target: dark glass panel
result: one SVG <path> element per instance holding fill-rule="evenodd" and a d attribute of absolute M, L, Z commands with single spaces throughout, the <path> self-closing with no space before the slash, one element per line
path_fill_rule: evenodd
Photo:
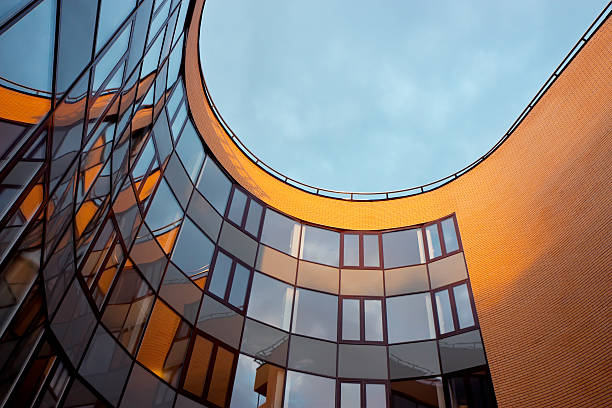
<path fill-rule="evenodd" d="M 364 249 L 363 247 L 364 265 L 366 267 L 380 267 L 379 237 L 376 235 L 365 234 L 363 237 L 363 241 Z"/>
<path fill-rule="evenodd" d="M 205 296 L 203 300 L 198 318 L 197 325 L 199 329 L 212 336 L 235 348 L 239 347 L 242 328 L 244 317 L 209 296 Z"/>
<path fill-rule="evenodd" d="M 245 207 L 247 201 L 247 197 L 245 193 L 238 189 L 235 189 L 233 195 L 232 200 L 228 214 L 228 218 L 236 224 L 236 225 L 241 226 Z"/>
<path fill-rule="evenodd" d="M 171 306 L 190 322 L 193 324 L 196 318 L 202 296 L 202 291 L 189 279 L 170 262 L 167 268 L 161 287 L 158 294 Z"/>
<path fill-rule="evenodd" d="M 105 397 L 113 404 L 117 405 L 122 390 L 128 375 L 129 369 L 132 363 L 132 359 L 121 349 L 113 338 L 99 325 L 79 370 L 79 373 Z"/>
<path fill-rule="evenodd" d="M 133 368 L 122 399 L 120 407 L 130 408 L 134 407 L 145 408 L 172 408 L 175 393 L 172 389 L 163 383 L 138 364 L 136 363 Z"/>
<path fill-rule="evenodd" d="M 200 179 L 197 185 L 198 189 L 203 195 L 220 214 L 224 214 L 231 187 L 231 182 L 219 168 L 215 162 L 208 156 L 205 161 Z"/>
<path fill-rule="evenodd" d="M 400 381 L 391 381 L 391 408 L 454 408 L 455 406 L 448 407 L 444 400 L 444 396 L 443 383 L 441 378 L 437 377 L 435 378 Z"/>
<path fill-rule="evenodd" d="M 51 91 L 54 41 L 55 36 L 56 0 L 44 0 L 26 14 L 0 35 L 0 77 L 5 78 L 18 85 L 6 84 L 12 88 L 16 87 L 19 91 L 33 92 L 27 88 L 41 91 L 48 96 Z"/>
<path fill-rule="evenodd" d="M 488 370 L 478 370 L 466 373 L 450 377 L 447 382 L 449 395 L 450 399 L 451 407 L 457 407 L 496 408 L 497 404 L 491 378 Z"/>
<path fill-rule="evenodd" d="M 342 382 L 340 388 L 340 408 L 361 408 L 361 385 L 358 383 L 352 383 Z"/>
<path fill-rule="evenodd" d="M 189 218 L 185 218 L 172 258 L 173 262 L 182 269 L 182 271 L 192 278 L 197 277 L 203 273 L 208 272 L 215 245 L 193 223 Z"/>
<path fill-rule="evenodd" d="M 170 189 L 166 180 L 162 178 L 156 191 L 151 204 L 149 207 L 145 220 L 152 232 L 156 235 L 162 235 L 177 228 L 183 214 L 182 210 Z"/>
<path fill-rule="evenodd" d="M 396 379 L 418 377 L 422 377 L 440 374 L 440 365 L 438 355 L 438 350 L 436 341 L 419 342 L 389 346 L 389 357 L 390 379 Z"/>
<path fill-rule="evenodd" d="M 357 299 L 342 299 L 342 340 L 360 340 L 360 335 L 361 331 L 360 324 L 360 301 Z"/>
<path fill-rule="evenodd" d="M 66 408 L 81 408 L 85 407 L 92 408 L 103 408 L 107 405 L 100 400 L 86 387 L 77 379 L 75 379 L 67 392 L 63 407 Z"/>
<path fill-rule="evenodd" d="M 391 268 L 422 263 L 424 263 L 425 259 L 423 247 L 421 229 L 411 229 L 409 230 L 397 231 L 383 234 L 382 238 L 383 242 L 383 246 L 384 268 Z"/>
<path fill-rule="evenodd" d="M 193 187 L 189 178 L 178 158 L 176 153 L 173 153 L 170 158 L 164 172 L 164 176 L 167 180 L 170 187 L 174 193 L 183 209 L 186 209 L 192 193 Z"/>
<path fill-rule="evenodd" d="M 210 292 L 223 299 L 225 295 L 232 265 L 232 259 L 223 253 L 222 252 L 218 252 L 212 272 L 212 275 L 208 289 Z"/>
<path fill-rule="evenodd" d="M 252 199 L 251 200 L 249 206 L 246 223 L 245 226 L 245 230 L 257 238 L 259 230 L 263 208 L 261 205 Z"/>
<path fill-rule="evenodd" d="M 449 218 L 442 221 L 441 224 L 446 250 L 447 254 L 448 253 L 458 250 L 459 246 L 454 220 L 453 218 Z"/>
<path fill-rule="evenodd" d="M 232 352 L 220 346 L 217 350 L 209 388 L 207 400 L 220 406 L 225 406 L 225 404 L 230 386 L 230 382 L 235 356 Z"/>
<path fill-rule="evenodd" d="M 205 155 L 204 149 L 200 137 L 197 133 L 191 121 L 188 120 L 183 130 L 176 148 L 177 153 L 183 163 L 192 182 L 195 183 L 199 174 Z"/>
<path fill-rule="evenodd" d="M 469 332 L 456 335 L 439 340 L 440 355 L 442 368 L 444 373 L 452 372 L 479 366 L 486 365 L 486 359 L 484 353 L 482 342 L 479 330 L 474 330 Z"/>
<path fill-rule="evenodd" d="M 251 317 L 287 331 L 290 323 L 294 289 L 293 287 L 259 273 L 256 272 L 253 279 L 247 315 Z"/>
<path fill-rule="evenodd" d="M 368 379 L 387 379 L 388 375 L 386 346 L 368 345 L 340 344 L 338 347 L 338 377 L 347 378 L 360 379 L 364 378 Z"/>
<path fill-rule="evenodd" d="M 196 189 L 193 193 L 188 209 L 188 213 L 191 219 L 209 235 L 215 240 L 218 237 L 222 222 L 222 218 L 206 200 L 202 196 Z"/>
<path fill-rule="evenodd" d="M 386 298 L 387 327 L 389 343 L 395 343 L 428 339 L 435 338 L 435 327 L 433 321 L 431 299 L 429 293 L 418 294 Z"/>
<path fill-rule="evenodd" d="M 359 249 L 359 235 L 353 234 L 345 234 L 343 238 L 344 238 L 343 247 L 343 266 L 359 266 L 360 262 Z"/>
<path fill-rule="evenodd" d="M 246 319 L 242 341 L 241 351 L 256 357 L 259 360 L 269 361 L 284 366 L 286 361 L 288 346 L 288 334 L 282 331 L 257 322 L 250 319 Z"/>
<path fill-rule="evenodd" d="M 296 289 L 294 312 L 294 320 L 292 332 L 333 341 L 337 340 L 337 320 L 338 300 L 337 296 L 322 293 L 303 289 Z"/>
<path fill-rule="evenodd" d="M 448 290 L 441 291 L 435 292 L 435 297 L 438 320 L 440 334 L 444 334 L 455 330 L 452 313 L 449 294 Z"/>
<path fill-rule="evenodd" d="M 298 253 L 298 247 L 300 232 L 300 224 L 272 210 L 267 210 L 265 216 L 261 239 L 261 242 L 292 256 L 297 257 Z"/>
<path fill-rule="evenodd" d="M 337 344 L 325 341 L 317 340 L 305 337 L 292 335 L 290 345 L 289 352 L 288 367 L 302 371 L 306 371 L 329 376 L 336 376 L 336 352 Z"/>
<path fill-rule="evenodd" d="M 157 242 L 153 237 L 146 225 L 142 224 L 137 238 L 133 246 L 129 256 L 131 260 L 131 265 L 137 265 L 137 267 L 142 273 L 154 290 L 157 290 L 161 281 L 162 274 L 165 269 L 167 261 L 165 254 L 159 246 Z"/>
<path fill-rule="evenodd" d="M 302 233 L 302 248 L 300 258 L 306 260 L 333 266 L 338 266 L 339 262 L 339 240 L 340 234 L 334 231 L 308 226 L 304 226 Z"/>
<path fill-rule="evenodd" d="M 287 385 L 285 393 L 285 408 L 304 408 L 308 407 L 327 408 L 335 408 L 335 393 L 336 387 L 335 380 L 308 374 L 287 370 Z"/>
<path fill-rule="evenodd" d="M 453 287 L 453 291 L 454 299 L 457 311 L 458 318 L 459 328 L 462 329 L 469 327 L 474 326 L 475 323 L 469 294 L 467 284 L 463 284 L 458 286 Z"/>
<path fill-rule="evenodd" d="M 104 313 L 102 317 L 102 321 L 109 330 L 124 346 L 129 352 L 133 354 L 144 330 L 144 326 L 146 322 L 154 300 L 153 292 L 135 269 L 132 269 L 126 265 L 123 270 L 107 304 Z"/>
<path fill-rule="evenodd" d="M 223 225 L 219 239 L 219 245 L 238 258 L 252 267 L 255 263 L 257 250 L 257 242 L 252 238 L 231 224 L 227 222 L 223 224 Z"/>
<path fill-rule="evenodd" d="M 172 386 L 176 386 L 179 380 L 190 337 L 191 328 L 180 317 L 161 301 L 158 299 L 154 307 L 145 332 L 137 357 L 138 361 L 158 376 L 169 382 Z"/>

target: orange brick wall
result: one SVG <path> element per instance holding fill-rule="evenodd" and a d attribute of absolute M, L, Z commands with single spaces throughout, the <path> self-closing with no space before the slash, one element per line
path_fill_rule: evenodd
<path fill-rule="evenodd" d="M 189 101 L 195 122 L 206 142 L 226 170 L 249 191 L 273 207 L 307 222 L 346 229 L 382 229 L 416 224 L 439 218 L 453 212 L 457 215 L 483 336 L 499 405 L 503 407 L 533 407 L 564 406 L 581 407 L 612 406 L 611 380 L 612 362 L 609 343 L 612 336 L 612 243 L 612 44 L 612 23 L 608 20 L 574 60 L 510 138 L 491 156 L 473 170 L 442 188 L 417 196 L 377 202 L 351 202 L 315 196 L 289 186 L 270 176 L 245 157 L 217 123 L 204 98 L 198 62 L 198 29 L 203 0 L 198 0 L 188 38 L 185 67 Z"/>

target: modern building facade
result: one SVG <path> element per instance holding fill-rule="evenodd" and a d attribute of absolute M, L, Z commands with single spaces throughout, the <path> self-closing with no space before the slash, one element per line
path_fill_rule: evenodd
<path fill-rule="evenodd" d="M 274 172 L 241 146 L 210 100 L 199 64 L 198 45 L 204 0 L 17 0 L 0 4 L 0 176 L 2 205 L 0 209 L 0 402 L 6 407 L 230 407 L 234 408 L 327 407 L 475 407 L 608 406 L 612 403 L 609 350 L 612 234 L 612 29 L 609 4 L 500 142 L 480 161 L 440 182 L 403 191 L 368 194 L 334 192 L 304 185 Z"/>

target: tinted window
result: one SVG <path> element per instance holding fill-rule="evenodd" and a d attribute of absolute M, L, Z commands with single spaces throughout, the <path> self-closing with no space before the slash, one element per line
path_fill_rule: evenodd
<path fill-rule="evenodd" d="M 253 236 L 257 236 L 258 234 L 261 221 L 261 217 L 263 209 L 262 206 L 253 200 L 251 200 L 249 206 L 245 227 L 246 231 L 253 235 Z"/>
<path fill-rule="evenodd" d="M 360 303 L 358 299 L 343 299 L 342 304 L 342 340 L 360 340 Z"/>
<path fill-rule="evenodd" d="M 330 295 L 304 289 L 297 289 L 295 301 L 293 332 L 319 338 L 336 341 L 337 337 L 337 305 L 338 299 L 335 295 Z"/>
<path fill-rule="evenodd" d="M 343 264 L 346 266 L 359 266 L 359 235 L 350 234 L 346 234 L 343 238 L 344 238 L 343 247 Z"/>
<path fill-rule="evenodd" d="M 386 406 L 386 386 L 383 384 L 366 384 L 366 408 L 378 408 Z"/>
<path fill-rule="evenodd" d="M 387 327 L 389 343 L 396 343 L 435 338 L 435 331 L 433 321 L 431 299 L 429 293 L 394 297 L 386 299 Z"/>
<path fill-rule="evenodd" d="M 219 297 L 223 299 L 225 295 L 228 281 L 232 264 L 232 259 L 223 253 L 222 252 L 218 252 L 212 272 L 212 276 L 210 282 L 208 290 L 212 293 Z"/>
<path fill-rule="evenodd" d="M 382 310 L 382 300 L 364 300 L 364 317 L 365 339 L 367 341 L 383 341 L 383 333 Z"/>
<path fill-rule="evenodd" d="M 427 243 L 429 258 L 434 258 L 442 255 L 440 240 L 438 232 L 438 224 L 427 226 L 425 230 L 426 232 Z"/>
<path fill-rule="evenodd" d="M 378 235 L 371 235 L 365 234 L 363 237 L 363 241 L 364 247 L 363 251 L 364 257 L 364 266 L 369 267 L 380 267 L 379 241 Z"/>
<path fill-rule="evenodd" d="M 333 266 L 338 266 L 339 259 L 339 238 L 340 234 L 336 232 L 324 229 L 308 226 L 304 226 L 302 233 L 302 249 L 300 259 L 307 260 Z"/>
<path fill-rule="evenodd" d="M 236 225 L 241 226 L 242 220 L 247 199 L 247 196 L 243 192 L 238 189 L 235 189 L 234 192 L 228 215 L 228 218 L 236 224 Z"/>
<path fill-rule="evenodd" d="M 469 295 L 467 285 L 463 284 L 453 288 L 454 299 L 456 305 L 458 318 L 459 328 L 462 329 L 468 327 L 474 326 L 474 318 Z"/>
<path fill-rule="evenodd" d="M 287 373 L 287 384 L 285 394 L 285 408 L 304 408 L 308 407 L 327 408 L 331 408 L 335 407 L 335 380 L 308 374 L 301 373 L 289 370 Z"/>
<path fill-rule="evenodd" d="M 340 408 L 350 408 L 361 407 L 361 387 L 359 383 L 341 383 L 340 391 L 341 397 Z"/>
<path fill-rule="evenodd" d="M 195 225 L 189 218 L 185 218 L 172 258 L 175 264 L 181 268 L 188 276 L 198 275 L 208 271 L 214 249 L 214 245 Z"/>
<path fill-rule="evenodd" d="M 441 223 L 444 239 L 445 246 L 447 252 L 452 252 L 459 249 L 459 245 L 455 228 L 454 220 L 453 218 L 449 218 L 442 221 Z"/>
<path fill-rule="evenodd" d="M 391 268 L 415 264 L 425 263 L 421 231 L 420 229 L 412 229 L 410 230 L 399 231 L 383 234 L 383 246 L 384 268 Z"/>
<path fill-rule="evenodd" d="M 440 333 L 444 334 L 455 330 L 452 314 L 452 312 L 448 290 L 444 290 L 435 293 L 435 297 L 438 319 Z"/>
<path fill-rule="evenodd" d="M 297 257 L 300 228 L 300 224 L 274 211 L 268 210 L 265 215 L 263 229 L 261 238 L 261 242 L 290 255 Z"/>
<path fill-rule="evenodd" d="M 205 161 L 201 176 L 197 186 L 198 189 L 204 196 L 220 214 L 224 214 L 231 187 L 231 182 L 209 156 Z"/>
<path fill-rule="evenodd" d="M 280 328 L 284 330 L 289 330 L 289 325 L 291 317 L 291 308 L 293 300 L 293 287 L 259 273 L 255 272 L 254 276 L 249 301 L 248 316 Z"/>

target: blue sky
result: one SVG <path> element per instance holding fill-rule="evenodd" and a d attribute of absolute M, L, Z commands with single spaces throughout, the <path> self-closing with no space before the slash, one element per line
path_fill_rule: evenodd
<path fill-rule="evenodd" d="M 387 0 L 377 2 L 358 0 L 320 0 L 302 1 L 272 0 L 206 0 L 200 44 L 203 71 L 213 99 L 222 115 L 242 141 L 261 159 L 284 174 L 306 183 L 328 188 L 357 191 L 379 191 L 416 186 L 451 174 L 479 157 L 498 141 L 605 5 L 607 1 L 581 0 L 446 1 L 426 2 Z"/>

